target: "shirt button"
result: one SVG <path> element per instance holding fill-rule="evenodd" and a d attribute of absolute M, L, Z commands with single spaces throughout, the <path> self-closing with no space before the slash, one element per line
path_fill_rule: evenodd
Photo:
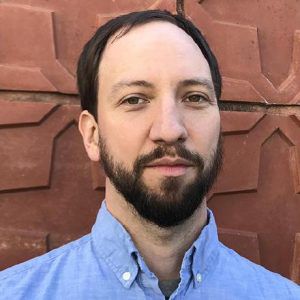
<path fill-rule="evenodd" d="M 197 282 L 201 283 L 200 282 L 202 281 L 202 277 L 200 273 L 197 273 L 196 278 Z"/>
<path fill-rule="evenodd" d="M 130 272 L 124 272 L 122 275 L 123 280 L 128 281 L 129 280 L 131 276 Z"/>

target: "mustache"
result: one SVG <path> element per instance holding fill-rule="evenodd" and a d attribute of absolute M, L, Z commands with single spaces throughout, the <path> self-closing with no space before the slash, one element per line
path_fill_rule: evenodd
<path fill-rule="evenodd" d="M 155 160 L 162 158 L 166 156 L 173 157 L 178 157 L 186 160 L 190 162 L 197 167 L 203 169 L 204 167 L 204 159 L 197 153 L 191 151 L 186 148 L 183 144 L 178 143 L 173 145 L 167 145 L 159 146 L 149 153 L 148 154 L 144 154 L 139 156 L 134 164 L 134 168 L 133 169 L 135 173 L 140 173 L 145 166 Z"/>

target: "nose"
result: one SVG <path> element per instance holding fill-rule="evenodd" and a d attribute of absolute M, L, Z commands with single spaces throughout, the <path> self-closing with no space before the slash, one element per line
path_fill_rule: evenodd
<path fill-rule="evenodd" d="M 184 123 L 183 112 L 180 108 L 178 104 L 173 100 L 171 101 L 166 101 L 160 104 L 153 117 L 153 121 L 149 136 L 152 141 L 156 143 L 173 144 L 177 142 L 184 142 L 187 138 L 188 134 Z"/>

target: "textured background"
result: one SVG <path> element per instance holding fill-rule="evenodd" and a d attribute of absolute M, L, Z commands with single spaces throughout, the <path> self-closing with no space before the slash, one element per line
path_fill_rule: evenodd
<path fill-rule="evenodd" d="M 208 40 L 219 61 L 224 83 L 224 89 L 220 103 L 225 144 L 225 161 L 221 175 L 209 199 L 209 205 L 215 213 L 222 241 L 253 261 L 300 283 L 300 64 L 300 3 L 296 0 L 222 0 L 187 1 L 164 0 L 110 0 L 104 1 L 84 0 L 0 0 L 0 211 L 0 265 L 1 269 L 41 254 L 89 232 L 104 194 L 104 176 L 97 165 L 91 164 L 87 158 L 76 125 L 80 110 L 74 78 L 77 58 L 82 47 L 98 26 L 113 16 L 134 10 L 157 8 L 184 14 L 199 26 Z"/>

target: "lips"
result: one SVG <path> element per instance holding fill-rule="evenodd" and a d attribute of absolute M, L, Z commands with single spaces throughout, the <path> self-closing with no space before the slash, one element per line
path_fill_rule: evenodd
<path fill-rule="evenodd" d="M 160 167 L 158 166 L 169 167 L 181 166 L 184 167 L 192 166 L 194 165 L 190 162 L 184 159 L 178 158 L 174 159 L 170 158 L 161 158 L 163 159 L 156 160 L 153 162 L 147 165 L 146 167 Z"/>
<path fill-rule="evenodd" d="M 154 170 L 159 172 L 163 175 L 168 176 L 177 176 L 184 175 L 186 172 L 188 168 L 193 166 L 193 164 L 186 160 L 179 158 L 175 159 L 169 158 L 164 158 L 157 160 L 147 165 L 146 168 Z"/>

